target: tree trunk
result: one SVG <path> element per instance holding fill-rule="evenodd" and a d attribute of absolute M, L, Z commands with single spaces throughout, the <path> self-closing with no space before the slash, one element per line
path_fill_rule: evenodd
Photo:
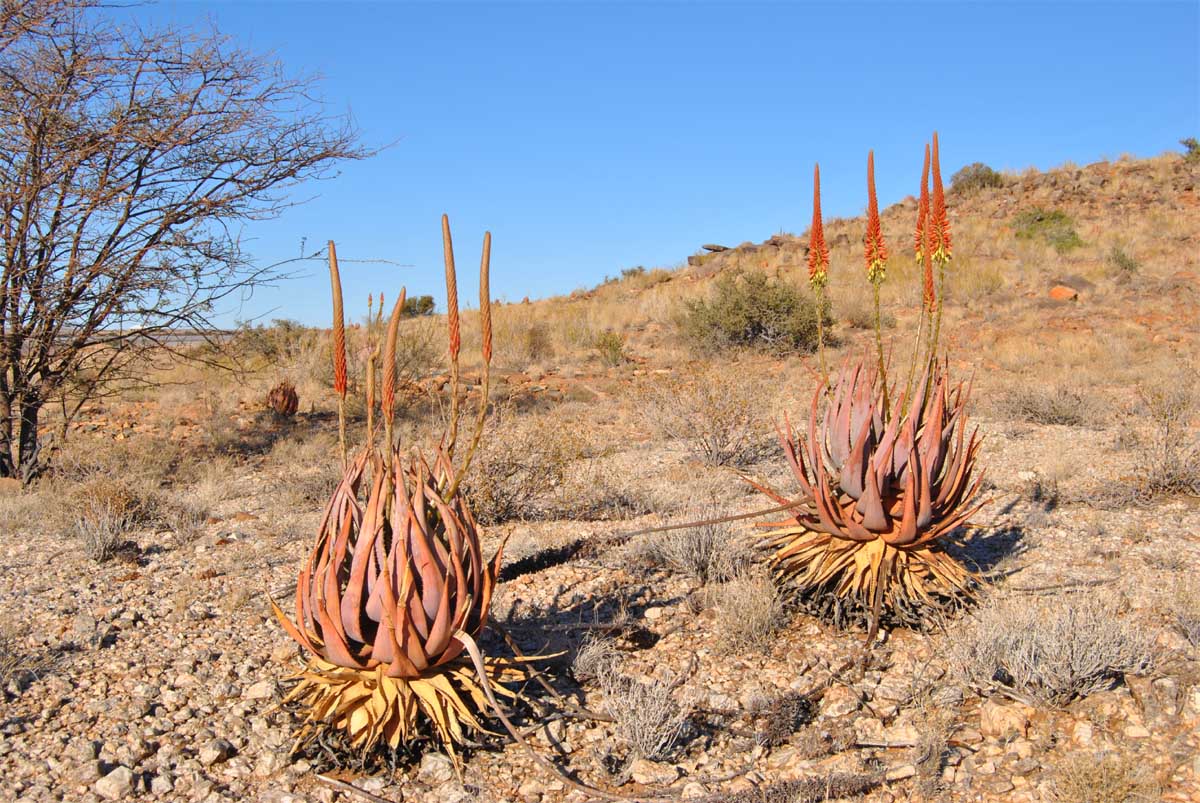
<path fill-rule="evenodd" d="M 14 478 L 18 476 L 16 469 L 16 459 L 13 451 L 12 434 L 12 407 L 10 394 L 5 390 L 0 396 L 0 478 Z"/>
<path fill-rule="evenodd" d="M 21 415 L 19 432 L 17 474 L 23 483 L 28 483 L 39 475 L 41 470 L 40 457 L 41 443 L 38 433 L 38 422 L 42 401 L 38 398 L 23 400 L 20 407 Z"/>

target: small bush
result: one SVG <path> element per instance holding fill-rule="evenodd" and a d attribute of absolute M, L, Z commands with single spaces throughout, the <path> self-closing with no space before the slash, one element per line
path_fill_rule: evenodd
<path fill-rule="evenodd" d="M 679 322 L 682 335 L 699 352 L 712 352 L 734 347 L 757 347 L 777 352 L 792 351 L 813 351 L 817 344 L 817 305 L 792 285 L 769 278 L 765 273 L 751 272 L 742 274 L 727 274 L 719 277 L 709 298 L 688 301 Z M 829 321 L 829 313 L 827 308 L 821 312 Z"/>
<path fill-rule="evenodd" d="M 1102 407 L 1095 399 L 1081 391 L 1062 386 L 1051 388 L 1024 386 L 1017 385 L 998 401 L 1002 411 L 1015 418 L 1042 425 L 1091 426 L 1103 422 Z"/>
<path fill-rule="evenodd" d="M 1119 614 L 1120 601 L 1109 594 L 1090 594 L 1080 596 L 996 599 L 976 610 L 958 638 L 951 641 L 951 661 L 960 677 L 982 691 L 997 691 L 1029 704 L 1064 705 L 1070 701 L 1109 688 L 1126 674 L 1145 674 L 1157 664 L 1153 634 L 1146 627 Z"/>
<path fill-rule="evenodd" d="M 531 362 L 538 362 L 554 356 L 554 349 L 549 330 L 545 324 L 539 322 L 531 325 L 525 330 L 522 336 L 522 348 L 525 358 Z"/>
<path fill-rule="evenodd" d="M 4 701 L 8 696 L 19 694 L 40 672 L 44 662 L 22 648 L 17 639 L 16 631 L 9 625 L 5 625 L 0 631 L 0 701 Z"/>
<path fill-rule="evenodd" d="M 722 647 L 731 652 L 762 649 L 768 646 L 783 623 L 784 609 L 782 598 L 773 580 L 764 572 L 745 572 L 716 588 L 712 595 L 716 616 L 717 627 L 722 636 Z"/>
<path fill-rule="evenodd" d="M 1074 229 L 1074 221 L 1065 213 L 1060 210 L 1047 210 L 1040 207 L 1034 207 L 1018 214 L 1014 220 L 1015 235 L 1020 239 L 1040 240 L 1052 246 L 1058 253 L 1065 253 L 1084 244 Z"/>
<path fill-rule="evenodd" d="M 642 276 L 646 274 L 646 270 L 644 266 L 637 266 L 621 270 L 621 278 L 625 280 Z"/>
<path fill-rule="evenodd" d="M 1192 388 L 1175 385 L 1164 385 L 1140 390 L 1141 399 L 1152 425 L 1150 436 L 1142 445 L 1137 456 L 1137 484 L 1140 492 L 1151 497 L 1166 494 L 1200 492 L 1200 443 L 1189 429 L 1189 423 L 1197 405 Z"/>
<path fill-rule="evenodd" d="M 972 193 L 985 188 L 1003 187 L 1005 182 L 1002 175 L 988 166 L 980 162 L 975 162 L 962 168 L 951 177 L 951 191 L 965 194 Z"/>
<path fill-rule="evenodd" d="M 544 416 L 521 417 L 505 409 L 492 417 L 466 482 L 466 492 L 472 503 L 473 512 L 482 523 L 493 524 L 522 519 L 543 519 L 556 509 L 556 502 L 573 471 L 572 464 L 584 456 L 586 446 L 572 428 Z"/>
<path fill-rule="evenodd" d="M 1114 753 L 1075 754 L 1060 762 L 1054 774 L 1053 789 L 1055 799 L 1064 803 L 1150 803 L 1159 799 L 1159 790 L 1145 762 L 1137 756 Z"/>
<path fill-rule="evenodd" d="M 615 671 L 602 678 L 604 688 L 605 708 L 614 719 L 618 735 L 629 744 L 633 756 L 655 761 L 668 760 L 674 756 L 690 716 L 690 706 L 677 701 L 672 694 L 677 684 L 658 678 L 646 684 Z"/>
<path fill-rule="evenodd" d="M 1113 245 L 1109 252 L 1107 260 L 1109 265 L 1118 276 L 1131 276 L 1139 272 L 1139 263 L 1119 245 Z"/>
<path fill-rule="evenodd" d="M 625 340 L 623 336 L 612 330 L 607 330 L 596 336 L 593 346 L 604 365 L 611 367 L 619 366 L 628 360 L 625 350 Z"/>
<path fill-rule="evenodd" d="M 639 402 L 644 406 L 647 420 L 659 436 L 681 445 L 697 459 L 714 466 L 742 466 L 753 462 L 770 452 L 756 392 L 743 378 L 735 376 L 732 372 L 711 370 L 700 376 L 679 377 L 646 385 L 640 392 Z"/>
<path fill-rule="evenodd" d="M 1195 137 L 1188 137 L 1180 140 L 1180 144 L 1184 146 L 1184 157 L 1187 162 L 1200 162 L 1200 141 Z"/>

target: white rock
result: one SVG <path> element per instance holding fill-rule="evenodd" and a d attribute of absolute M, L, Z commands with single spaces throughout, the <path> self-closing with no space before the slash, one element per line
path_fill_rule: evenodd
<path fill-rule="evenodd" d="M 133 789 L 133 774 L 129 768 L 119 766 L 97 781 L 94 786 L 96 793 L 108 800 L 120 800 L 129 796 Z"/>

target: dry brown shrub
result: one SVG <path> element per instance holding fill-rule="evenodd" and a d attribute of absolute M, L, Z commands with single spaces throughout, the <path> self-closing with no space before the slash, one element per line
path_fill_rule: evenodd
<path fill-rule="evenodd" d="M 1137 450 L 1137 485 L 1140 492 L 1149 497 L 1179 493 L 1200 494 L 1200 441 L 1191 429 L 1191 420 L 1197 409 L 1196 395 L 1192 387 L 1175 383 L 1141 388 L 1140 395 L 1143 409 L 1150 422 L 1150 433 Z"/>
<path fill-rule="evenodd" d="M 959 677 L 969 685 L 984 692 L 998 692 L 1028 704 L 1060 705 L 1111 687 L 1126 674 L 1146 674 L 1162 661 L 1155 644 L 1155 633 L 1129 615 L 1120 613 L 1125 604 L 1113 593 L 1091 592 L 1086 594 L 1043 597 L 994 597 L 971 614 L 956 638 L 950 641 L 950 659 Z"/>
<path fill-rule="evenodd" d="M 674 693 L 679 685 L 675 680 L 657 678 L 644 682 L 615 671 L 601 676 L 606 712 L 614 718 L 618 736 L 629 745 L 633 757 L 639 757 L 654 761 L 670 760 L 675 754 L 692 710 L 690 702 L 676 700 Z"/>
<path fill-rule="evenodd" d="M 708 369 L 693 377 L 674 377 L 647 385 L 640 389 L 637 402 L 644 410 L 647 420 L 660 436 L 681 445 L 700 461 L 717 466 L 743 466 L 754 462 L 769 453 L 770 447 L 762 401 L 744 377 L 737 376 L 735 370 L 725 367 Z"/>

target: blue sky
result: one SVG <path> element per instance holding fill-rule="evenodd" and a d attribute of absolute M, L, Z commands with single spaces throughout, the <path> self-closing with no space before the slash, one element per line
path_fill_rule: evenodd
<path fill-rule="evenodd" d="M 512 3 L 165 1 L 133 13 L 152 20 L 186 24 L 209 21 L 252 49 L 274 51 L 289 71 L 324 75 L 321 91 L 333 110 L 351 112 L 367 145 L 395 144 L 373 159 L 344 166 L 338 178 L 302 188 L 296 197 L 316 197 L 272 222 L 247 224 L 248 250 L 263 265 L 297 255 L 303 236 L 310 246 L 335 238 L 342 257 L 383 258 L 415 266 L 351 265 L 343 273 L 349 299 L 400 286 L 442 299 L 439 215 L 451 215 L 461 272 L 474 271 L 484 228 L 493 231 L 493 294 L 508 301 L 568 292 L 635 265 L 674 266 L 704 243 L 759 241 L 778 231 L 802 232 L 811 214 L 811 164 L 820 160 L 826 216 L 855 215 L 865 207 L 865 153 L 874 147 L 881 204 L 891 203 L 917 190 L 923 142 L 938 129 L 945 173 L 977 160 L 1002 169 L 1159 154 L 1200 133 L 1200 2 L 1054 3 L 689 3 L 608 2 Z M 224 321 L 261 315 L 327 324 L 327 278 L 316 265 L 308 275 L 259 292 L 239 308 L 227 307 Z"/>

